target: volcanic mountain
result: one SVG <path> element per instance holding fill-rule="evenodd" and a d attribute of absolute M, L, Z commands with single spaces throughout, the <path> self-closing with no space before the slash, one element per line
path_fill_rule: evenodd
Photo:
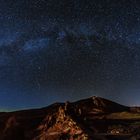
<path fill-rule="evenodd" d="M 0 140 L 92 140 L 96 140 L 125 139 L 129 140 L 134 139 L 139 139 L 140 118 L 139 107 L 130 107 L 124 106 L 114 102 L 98 97 L 93 96 L 87 99 L 81 100 L 76 102 L 56 103 L 44 108 L 38 109 L 26 110 L 11 112 L 0 112 Z"/>

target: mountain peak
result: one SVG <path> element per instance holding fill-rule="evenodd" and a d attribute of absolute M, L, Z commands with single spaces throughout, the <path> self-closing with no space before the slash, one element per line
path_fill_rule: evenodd
<path fill-rule="evenodd" d="M 139 132 L 140 113 L 135 111 L 130 108 L 100 97 L 95 96 L 75 102 L 57 103 L 44 108 L 38 109 L 19 111 L 7 113 L 0 113 L 0 140 L 13 140 L 17 139 L 24 140 L 66 140 L 75 139 L 79 140 L 82 139 L 89 140 L 87 139 L 104 140 L 110 140 L 109 136 L 111 135 L 113 138 L 117 135 L 113 134 L 116 133 L 119 138 L 123 136 L 131 136 L 130 134 L 134 132 Z M 127 121 L 127 127 L 124 125 Z M 130 125 L 129 122 L 133 122 Z M 118 135 L 123 132 L 123 134 Z"/>

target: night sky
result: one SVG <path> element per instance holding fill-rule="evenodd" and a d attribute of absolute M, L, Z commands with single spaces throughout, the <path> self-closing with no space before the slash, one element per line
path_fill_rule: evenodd
<path fill-rule="evenodd" d="M 73 101 L 89 97 L 94 95 L 104 97 L 126 105 L 140 105 L 140 21 L 140 4 L 139 0 L 58 0 L 1 0 L 0 3 L 0 109 L 5 110 L 13 110 L 46 106 L 54 102 Z"/>

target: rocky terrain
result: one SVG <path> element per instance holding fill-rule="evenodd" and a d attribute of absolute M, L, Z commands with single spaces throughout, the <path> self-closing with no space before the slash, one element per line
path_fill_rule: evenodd
<path fill-rule="evenodd" d="M 44 108 L 38 109 L 27 110 L 12 112 L 0 112 L 0 140 L 94 140 L 116 140 L 114 139 L 123 140 L 140 140 L 140 107 L 129 107 L 118 104 L 109 100 L 94 96 L 90 98 L 82 100 L 76 102 L 56 103 Z"/>

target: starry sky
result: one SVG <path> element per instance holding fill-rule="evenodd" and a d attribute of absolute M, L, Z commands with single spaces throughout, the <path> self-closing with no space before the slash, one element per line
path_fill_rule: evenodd
<path fill-rule="evenodd" d="M 67 0 L 1 0 L 0 5 L 0 109 L 5 110 L 13 110 L 46 106 L 54 102 L 73 101 L 89 97 L 94 95 L 104 97 L 126 105 L 140 105 L 139 99 L 140 97 L 140 8 L 140 4 L 139 0 Z"/>

